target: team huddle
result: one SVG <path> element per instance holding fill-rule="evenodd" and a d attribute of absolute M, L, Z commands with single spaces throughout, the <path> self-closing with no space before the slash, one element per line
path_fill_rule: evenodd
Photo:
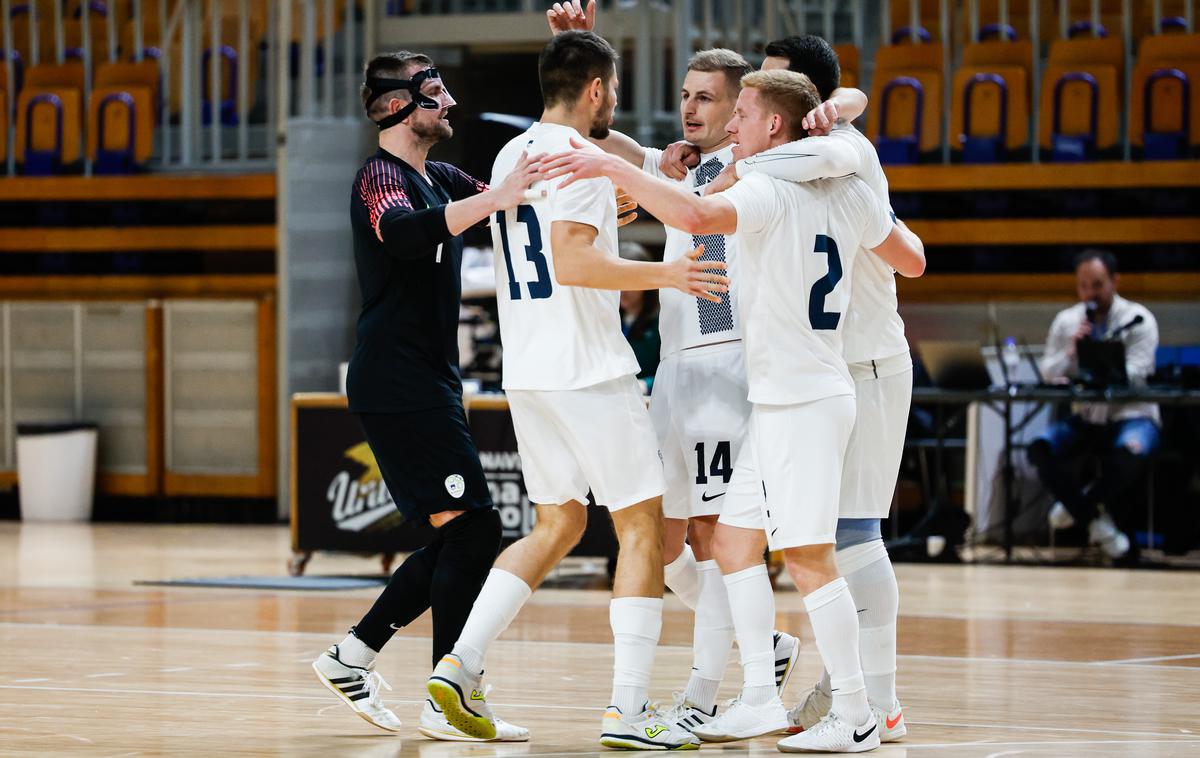
<path fill-rule="evenodd" d="M 409 519 L 427 519 L 438 531 L 434 541 L 405 560 L 363 621 L 312 665 L 323 683 L 372 724 L 396 732 L 401 723 L 382 702 L 374 658 L 393 633 L 432 607 L 434 616 L 433 670 L 419 730 L 434 740 L 524 741 L 530 732 L 501 719 L 489 709 L 483 677 L 487 652 L 540 583 L 584 533 L 588 493 L 609 510 L 620 547 L 609 614 L 614 641 L 613 697 L 600 725 L 600 744 L 619 749 L 685 749 L 785 732 L 777 747 L 784 752 L 863 752 L 907 732 L 895 685 L 898 590 L 879 527 L 890 510 L 911 397 L 912 365 L 897 308 L 894 275 L 919 276 L 925 267 L 922 244 L 890 211 L 887 183 L 872 144 L 847 123 L 867 105 L 860 91 L 839 89 L 837 57 L 826 41 L 810 36 L 771 43 L 761 72 L 732 50 L 704 50 L 690 59 L 679 103 L 685 141 L 657 151 L 610 129 L 617 100 L 616 52 L 591 30 L 594 12 L 569 3 L 548 11 L 554 36 L 538 59 L 544 111 L 540 120 L 499 151 L 488 188 L 448 165 L 424 161 L 429 146 L 450 135 L 446 113 L 454 103 L 428 57 L 407 53 L 376 57 L 368 66 L 363 105 L 380 128 L 380 151 L 361 171 L 352 198 L 356 262 L 365 301 L 347 391 L 396 503 Z M 538 508 L 534 530 L 496 556 L 500 529 L 463 415 L 447 300 L 457 311 L 462 230 L 486 220 L 492 226 L 504 380 L 529 498 Z M 774 626 L 776 607 L 763 555 L 777 550 L 803 598 L 826 673 L 790 711 L 781 699 L 797 659 L 799 640 Z M 649 700 L 650 674 L 662 624 L 664 583 L 695 612 L 693 672 L 669 709 L 657 709 Z M 620 290 L 661 290 L 661 358 L 648 410 L 636 378 L 638 364 L 620 329 Z M 618 187 L 668 228 L 663 262 L 624 261 L 617 255 Z M 740 696 L 719 711 L 715 698 L 735 640 L 744 674 Z M 408 377 L 386 381 L 371 366 L 386 361 Z"/>

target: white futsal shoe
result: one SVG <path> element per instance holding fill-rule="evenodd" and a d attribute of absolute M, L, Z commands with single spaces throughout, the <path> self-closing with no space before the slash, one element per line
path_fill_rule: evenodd
<path fill-rule="evenodd" d="M 872 704 L 871 709 L 879 728 L 880 742 L 884 743 L 897 742 L 907 734 L 903 710 L 898 700 L 887 711 Z"/>
<path fill-rule="evenodd" d="M 1091 544 L 1100 546 L 1104 553 L 1113 559 L 1121 558 L 1129 552 L 1131 545 L 1129 537 L 1118 529 L 1112 519 L 1107 513 L 1101 512 L 1089 523 L 1089 540 Z"/>
<path fill-rule="evenodd" d="M 529 729 L 507 723 L 498 717 L 493 717 L 497 736 L 491 740 L 471 737 L 450 724 L 441 710 L 431 699 L 427 699 L 421 714 L 418 732 L 434 740 L 469 742 L 524 742 L 529 740 Z"/>
<path fill-rule="evenodd" d="M 626 716 L 615 706 L 609 706 L 603 717 L 600 744 L 606 747 L 633 750 L 693 750 L 699 748 L 699 740 L 688 731 L 667 722 L 662 714 L 659 714 L 653 706 L 648 704 L 640 714 Z"/>
<path fill-rule="evenodd" d="M 661 714 L 663 720 L 674 727 L 691 732 L 696 727 L 711 722 L 716 716 L 716 706 L 714 705 L 711 712 L 707 712 L 695 706 L 686 700 L 684 693 L 677 692 L 673 694 L 673 706 Z"/>
<path fill-rule="evenodd" d="M 826 693 L 815 687 L 807 693 L 805 699 L 789 710 L 788 715 L 789 726 L 787 732 L 792 733 L 797 733 L 813 727 L 829 712 L 832 705 L 831 693 Z"/>
<path fill-rule="evenodd" d="M 1075 525 L 1075 520 L 1070 512 L 1062 502 L 1055 502 L 1051 507 L 1047 514 L 1047 520 L 1051 529 L 1056 531 L 1070 529 Z"/>
<path fill-rule="evenodd" d="M 692 733 L 706 742 L 728 742 L 752 738 L 785 730 L 788 725 L 787 712 L 777 694 L 771 701 L 762 705 L 752 706 L 739 699 L 732 700 L 729 707 L 709 723 L 694 728 Z"/>
<path fill-rule="evenodd" d="M 487 741 L 494 739 L 497 735 L 495 720 L 486 701 L 487 692 L 482 683 L 482 672 L 475 674 L 469 672 L 457 656 L 449 653 L 439 661 L 427 683 L 427 689 L 433 701 L 438 705 L 449 724 L 469 736 Z"/>
<path fill-rule="evenodd" d="M 880 731 L 874 715 L 869 715 L 864 723 L 855 726 L 850 724 L 835 712 L 831 712 L 810 729 L 783 739 L 777 743 L 777 747 L 781 752 L 796 753 L 810 752 L 827 753 L 839 752 L 850 753 L 864 752 L 880 747 Z"/>
<path fill-rule="evenodd" d="M 381 688 L 392 689 L 383 679 L 381 675 L 370 668 L 362 668 L 348 665 L 342 662 L 339 656 L 338 646 L 334 645 L 313 662 L 312 666 L 322 684 L 344 701 L 356 714 L 373 725 L 385 730 L 395 732 L 399 731 L 402 724 L 399 718 L 383 704 L 380 695 Z"/>
<path fill-rule="evenodd" d="M 789 681 L 795 670 L 800 648 L 800 640 L 786 633 L 777 631 L 773 634 L 775 658 L 775 679 L 777 694 L 782 697 Z"/>

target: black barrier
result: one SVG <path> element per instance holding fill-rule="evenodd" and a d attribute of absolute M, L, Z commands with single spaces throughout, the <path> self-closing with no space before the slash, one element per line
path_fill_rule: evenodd
<path fill-rule="evenodd" d="M 366 554 L 408 552 L 428 543 L 431 527 L 406 523 L 395 506 L 356 419 L 335 396 L 310 396 L 294 399 L 294 433 L 295 457 L 293 463 L 294 506 L 292 513 L 293 549 L 298 552 L 330 551 Z M 526 492 L 510 414 L 505 404 L 491 400 L 469 408 L 469 421 L 493 499 L 501 518 L 506 544 L 530 533 L 537 516 Z M 572 555 L 611 557 L 616 555 L 616 541 L 607 509 L 596 506 L 589 495 L 587 530 Z"/>

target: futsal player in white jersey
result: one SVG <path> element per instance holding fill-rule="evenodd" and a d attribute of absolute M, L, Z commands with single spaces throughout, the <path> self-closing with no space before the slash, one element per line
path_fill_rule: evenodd
<path fill-rule="evenodd" d="M 845 314 L 843 353 L 854 381 L 857 413 L 843 469 L 835 558 L 860 614 L 860 653 L 868 698 L 878 722 L 882 742 L 898 741 L 907 732 L 896 691 L 896 624 L 898 615 L 899 589 L 881 534 L 880 521 L 888 516 L 900 466 L 912 393 L 912 363 L 898 310 L 894 273 L 918 278 L 926 268 L 922 245 L 903 248 L 886 260 L 869 252 L 859 256 L 852 279 L 852 297 Z M 822 114 L 821 122 L 807 125 L 826 134 L 768 150 L 736 163 L 736 175 L 762 174 L 797 182 L 854 175 L 864 180 L 885 206 L 889 204 L 888 182 L 873 145 L 844 118 L 859 112 Z M 826 40 L 811 35 L 769 43 L 763 69 L 797 68 L 814 73 L 814 83 L 836 88 L 840 73 L 836 54 Z M 811 728 L 829 711 L 831 697 L 828 672 L 789 714 L 793 731 Z M 834 123 L 830 134 L 823 116 L 827 115 Z"/>
<path fill-rule="evenodd" d="M 620 161 L 581 151 L 545 159 L 547 178 L 570 172 L 581 178 L 607 174 L 664 223 L 697 234 L 736 232 L 739 252 L 737 271 L 752 411 L 749 433 L 738 459 L 714 539 L 714 551 L 724 575 L 743 661 L 770 648 L 774 603 L 762 558 L 763 547 L 783 550 L 790 575 L 805 596 L 818 648 L 837 689 L 830 714 L 812 729 L 780 742 L 782 750 L 860 752 L 879 745 L 878 729 L 866 698 L 858 655 L 856 608 L 832 560 L 843 457 L 854 420 L 854 385 L 844 362 L 839 328 L 850 297 L 849 283 L 859 247 L 884 250 L 913 243 L 892 221 L 886 208 L 861 180 L 853 178 L 799 185 L 755 175 L 726 192 L 700 198 L 632 170 Z M 729 130 L 740 143 L 734 154 L 753 154 L 802 136 L 802 118 L 820 103 L 814 86 L 802 75 L 779 71 L 747 75 Z M 752 667 L 738 702 L 712 722 L 694 731 L 705 740 L 739 739 L 779 731 L 788 725 L 780 698 L 749 697 L 773 689 L 769 668 Z"/>
<path fill-rule="evenodd" d="M 604 746 L 631 749 L 690 749 L 699 743 L 694 736 L 665 722 L 648 703 L 648 683 L 662 622 L 662 513 L 663 473 L 652 425 L 635 377 L 639 366 L 623 337 L 618 312 L 619 290 L 673 288 L 717 302 L 728 287 L 722 262 L 697 263 L 702 247 L 670 263 L 627 262 L 617 257 L 617 212 L 612 181 L 601 178 L 560 188 L 558 181 L 533 187 L 546 193 L 494 218 L 493 226 L 501 336 L 504 347 L 503 381 L 508 397 L 529 497 L 538 507 L 534 531 L 500 554 L 481 591 L 456 646 L 436 667 L 427 687 L 451 723 L 469 735 L 486 738 L 495 730 L 481 680 L 485 654 L 546 574 L 570 551 L 584 532 L 588 490 L 610 511 L 620 547 L 609 617 L 615 640 L 613 702 L 603 717 L 600 741 Z M 539 72 L 545 107 L 541 120 L 501 150 L 492 169 L 494 181 L 514 170 L 525 155 L 561 151 L 586 134 L 602 137 L 611 122 L 616 103 L 616 54 L 606 42 L 590 32 L 571 31 L 555 36 L 539 56 Z"/>

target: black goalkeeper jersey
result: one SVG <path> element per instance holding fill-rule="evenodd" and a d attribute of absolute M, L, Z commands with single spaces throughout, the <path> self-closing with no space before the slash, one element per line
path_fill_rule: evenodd
<path fill-rule="evenodd" d="M 487 186 L 447 163 L 425 162 L 428 181 L 402 160 L 380 148 L 357 173 L 351 197 L 351 221 L 357 277 L 363 303 L 356 330 L 356 346 L 348 371 L 347 388 L 350 410 L 361 413 L 404 412 L 461 404 L 462 388 L 458 363 L 457 337 L 461 292 L 462 237 L 450 234 L 445 222 L 445 206 L 452 201 L 466 198 L 486 190 Z"/>

